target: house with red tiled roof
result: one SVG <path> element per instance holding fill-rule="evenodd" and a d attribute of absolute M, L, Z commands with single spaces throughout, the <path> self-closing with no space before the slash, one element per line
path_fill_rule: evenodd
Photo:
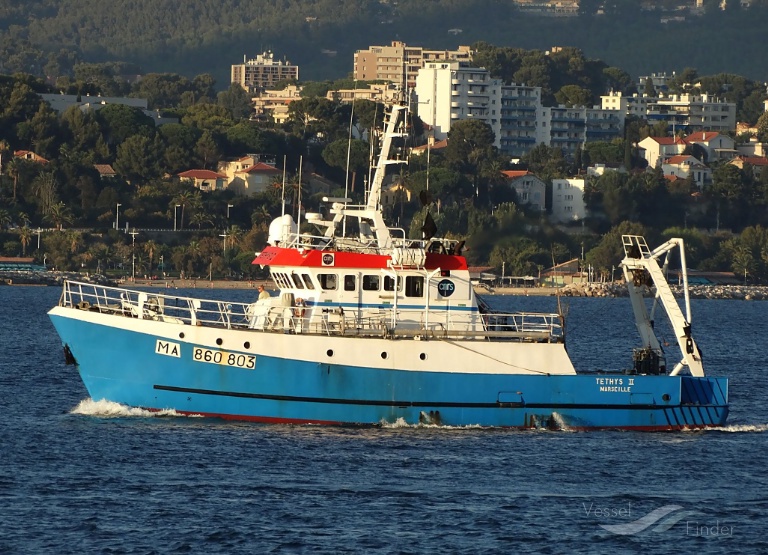
<path fill-rule="evenodd" d="M 434 151 L 443 149 L 447 147 L 448 142 L 448 138 L 438 141 L 434 141 L 434 137 L 430 137 L 431 145 L 427 144 L 418 146 L 411 149 L 411 153 L 414 155 L 420 155 L 426 153 L 428 149 Z"/>
<path fill-rule="evenodd" d="M 669 158 L 662 166 L 662 170 L 665 176 L 675 176 L 684 179 L 690 177 L 701 190 L 712 182 L 712 170 L 692 155 L 678 155 Z"/>
<path fill-rule="evenodd" d="M 647 162 L 649 167 L 654 168 L 661 166 L 671 157 L 682 153 L 687 145 L 685 141 L 678 137 L 647 137 L 638 143 L 638 147 L 640 150 L 640 155 L 644 157 Z"/>
<path fill-rule="evenodd" d="M 226 181 L 225 188 L 232 190 L 239 195 L 251 195 L 260 193 L 266 190 L 278 175 L 281 175 L 282 171 L 276 168 L 272 159 L 263 161 L 260 155 L 248 155 L 234 160 L 218 162 L 218 172 L 225 176 Z"/>
<path fill-rule="evenodd" d="M 37 155 L 35 152 L 26 150 L 18 150 L 14 152 L 14 158 L 20 158 L 31 161 L 43 164 L 47 164 L 49 161 L 41 156 Z"/>
<path fill-rule="evenodd" d="M 223 190 L 225 187 L 226 176 L 210 170 L 202 169 L 192 169 L 178 174 L 179 180 L 192 182 L 194 186 L 202 191 L 207 192 L 218 190 Z"/>
<path fill-rule="evenodd" d="M 110 164 L 94 164 L 94 167 L 99 174 L 100 178 L 105 179 L 113 178 L 117 176 L 115 171 Z"/>
<path fill-rule="evenodd" d="M 521 170 L 508 170 L 500 172 L 506 179 L 506 183 L 515 190 L 517 199 L 517 204 L 523 206 L 525 205 L 532 210 L 542 212 L 546 211 L 545 198 L 546 184 L 539 178 L 529 171 Z"/>
<path fill-rule="evenodd" d="M 747 156 L 737 156 L 728 163 L 743 169 L 747 165 L 752 166 L 753 176 L 758 177 L 763 170 L 768 166 L 768 158 L 756 156 L 751 157 Z"/>
<path fill-rule="evenodd" d="M 735 147 L 735 142 L 732 138 L 714 131 L 701 131 L 685 136 L 684 141 L 689 145 L 698 145 L 702 147 L 707 155 L 707 159 L 702 161 L 708 163 L 718 160 L 728 160 L 734 158 L 738 153 Z"/>

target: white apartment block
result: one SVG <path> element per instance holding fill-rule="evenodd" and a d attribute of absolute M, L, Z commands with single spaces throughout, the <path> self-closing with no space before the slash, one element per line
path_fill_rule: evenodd
<path fill-rule="evenodd" d="M 344 103 L 350 103 L 356 100 L 367 100 L 375 102 L 384 103 L 395 102 L 402 96 L 402 92 L 400 88 L 392 84 L 372 84 L 367 87 L 352 89 L 342 89 L 328 92 L 326 96 L 328 100 Z"/>
<path fill-rule="evenodd" d="M 459 62 L 429 62 L 419 71 L 416 81 L 417 110 L 420 118 L 427 124 L 433 127 L 435 139 L 440 140 L 445 138 L 454 122 L 466 119 L 474 119 L 482 121 L 490 125 L 496 135 L 495 146 L 499 147 L 500 123 L 500 93 L 502 85 L 500 80 L 491 78 L 489 72 L 482 68 L 473 68 L 463 65 Z"/>
<path fill-rule="evenodd" d="M 267 51 L 250 60 L 244 56 L 243 63 L 231 65 L 231 83 L 237 83 L 250 93 L 272 87 L 279 81 L 293 79 L 298 81 L 299 73 L 299 68 L 286 60 L 275 60 L 272 51 Z"/>
<path fill-rule="evenodd" d="M 685 94 L 650 97 L 634 95 L 630 97 L 626 97 L 617 92 L 612 92 L 607 95 L 601 96 L 601 105 L 603 109 L 617 110 L 627 115 L 632 115 L 648 120 L 651 124 L 661 121 L 665 122 L 674 129 L 685 129 L 689 132 L 700 131 L 716 131 L 723 132 L 735 129 L 736 125 L 736 104 L 726 102 L 713 95 L 703 94 Z"/>
<path fill-rule="evenodd" d="M 501 113 L 499 147 L 502 152 L 515 156 L 521 156 L 533 148 L 537 142 L 537 115 L 541 108 L 541 88 L 514 84 L 503 85 L 501 91 Z"/>
<path fill-rule="evenodd" d="M 416 83 L 416 78 L 419 71 L 427 62 L 442 61 L 460 61 L 469 62 L 473 53 L 469 46 L 459 46 L 457 50 L 430 50 L 419 47 L 411 47 L 400 41 L 392 41 L 391 46 L 371 46 L 366 50 L 357 50 L 354 55 L 354 79 L 367 81 L 382 80 L 391 82 L 402 88 L 413 88 Z"/>
<path fill-rule="evenodd" d="M 550 216 L 550 220 L 555 223 L 567 223 L 576 222 L 584 219 L 587 215 L 584 197 L 585 179 L 581 178 L 572 178 L 568 179 L 552 179 L 552 208 Z"/>
<path fill-rule="evenodd" d="M 646 118 L 650 123 L 665 121 L 673 128 L 685 128 L 688 132 L 699 131 L 717 131 L 724 132 L 735 129 L 736 123 L 736 104 L 723 101 L 714 95 L 702 94 L 687 94 L 673 95 L 657 99 L 655 103 L 649 103 Z"/>
<path fill-rule="evenodd" d="M 288 106 L 292 101 L 300 99 L 301 87 L 294 85 L 289 85 L 285 89 L 279 90 L 264 90 L 257 96 L 252 98 L 252 103 L 254 107 L 254 113 L 256 117 L 270 117 L 275 123 L 282 124 L 286 122 L 289 116 L 288 111 Z"/>
<path fill-rule="evenodd" d="M 538 134 L 538 142 L 547 144 L 552 147 L 560 148 L 565 155 L 574 155 L 578 147 L 587 142 L 600 141 L 609 141 L 623 136 L 624 122 L 625 118 L 622 113 L 598 108 L 574 107 L 557 106 L 559 107 L 542 107 L 540 111 Z"/>
<path fill-rule="evenodd" d="M 505 85 L 500 80 L 491 78 L 487 69 L 470 67 L 460 62 L 430 62 L 418 73 L 415 90 L 417 98 L 418 113 L 422 121 L 435 128 L 435 137 L 440 140 L 446 137 L 454 121 L 476 119 L 486 122 L 494 132 L 496 139 L 494 144 L 504 153 L 513 156 L 521 156 L 540 143 L 564 149 L 564 155 L 573 155 L 578 147 L 587 141 L 610 140 L 623 136 L 624 114 L 617 111 L 588 108 L 543 107 L 541 103 L 541 88 L 515 84 Z"/>
<path fill-rule="evenodd" d="M 615 110 L 620 112 L 627 116 L 635 116 L 641 118 L 645 118 L 647 113 L 649 103 L 656 100 L 656 97 L 651 97 L 635 94 L 630 96 L 626 96 L 619 92 L 610 91 L 608 95 L 601 96 L 601 108 L 604 110 Z"/>

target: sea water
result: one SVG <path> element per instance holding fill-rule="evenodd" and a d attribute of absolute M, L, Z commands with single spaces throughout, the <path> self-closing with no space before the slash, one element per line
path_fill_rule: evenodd
<path fill-rule="evenodd" d="M 671 553 L 768 552 L 768 463 L 765 349 L 766 302 L 693 300 L 693 328 L 709 374 L 730 376 L 731 418 L 724 429 L 672 433 L 535 431 L 394 425 L 371 429 L 263 425 L 179 416 L 170 411 L 156 415 L 89 398 L 73 367 L 65 366 L 61 345 L 45 312 L 59 300 L 59 288 L 1 287 L 0 304 L 0 553 L 248 553 Z M 567 346 L 577 368 L 589 371 L 629 367 L 637 339 L 628 299 L 569 299 L 567 303 Z M 534 297 L 491 297 L 490 302 L 502 310 L 556 311 L 555 299 Z M 223 295 L 234 301 L 251 301 L 254 291 L 197 291 L 209 295 Z M 671 332 L 659 327 L 671 362 L 677 349 Z"/>

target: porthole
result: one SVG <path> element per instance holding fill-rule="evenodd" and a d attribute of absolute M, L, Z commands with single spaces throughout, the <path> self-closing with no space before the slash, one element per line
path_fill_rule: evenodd
<path fill-rule="evenodd" d="M 421 353 L 419 356 L 420 360 L 424 361 L 425 359 L 426 361 L 427 355 L 425 353 Z"/>
<path fill-rule="evenodd" d="M 247 342 L 244 343 L 244 347 L 245 349 L 249 349 L 250 347 L 250 342 L 245 341 Z"/>
<path fill-rule="evenodd" d="M 182 332 L 180 333 L 179 334 L 179 338 L 183 339 L 185 336 L 186 335 Z"/>
<path fill-rule="evenodd" d="M 671 398 L 670 395 L 665 393 L 662 396 L 663 401 L 667 402 L 670 401 Z"/>
<path fill-rule="evenodd" d="M 332 349 L 328 349 L 326 353 L 328 357 L 332 357 L 334 355 L 334 351 Z"/>
<path fill-rule="evenodd" d="M 222 345 L 223 341 L 221 338 L 217 338 L 216 340 L 216 344 L 220 346 Z"/>
<path fill-rule="evenodd" d="M 387 359 L 388 357 L 388 356 L 387 352 L 382 352 L 381 354 L 381 358 L 383 359 Z"/>

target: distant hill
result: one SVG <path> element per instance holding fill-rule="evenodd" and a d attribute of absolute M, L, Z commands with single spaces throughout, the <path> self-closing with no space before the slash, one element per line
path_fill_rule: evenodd
<path fill-rule="evenodd" d="M 43 76 L 65 75 L 79 62 L 125 61 L 139 65 L 144 72 L 173 72 L 191 76 L 209 72 L 217 78 L 219 90 L 227 87 L 230 65 L 267 49 L 300 65 L 301 80 L 335 79 L 351 73 L 354 50 L 398 40 L 431 48 L 451 48 L 483 40 L 494 45 L 546 50 L 553 46 L 576 46 L 587 55 L 628 71 L 632 76 L 695 67 L 699 74 L 732 73 L 762 81 L 768 80 L 768 53 L 763 47 L 768 21 L 766 3 L 747 9 L 714 10 L 697 17 L 686 15 L 686 20 L 661 24 L 660 12 L 642 11 L 635 0 L 617 0 L 606 15 L 585 15 L 567 18 L 543 17 L 519 13 L 510 2 L 495 0 L 287 0 L 271 2 L 246 0 L 27 0 L 0 0 L 0 74 L 21 71 Z"/>

